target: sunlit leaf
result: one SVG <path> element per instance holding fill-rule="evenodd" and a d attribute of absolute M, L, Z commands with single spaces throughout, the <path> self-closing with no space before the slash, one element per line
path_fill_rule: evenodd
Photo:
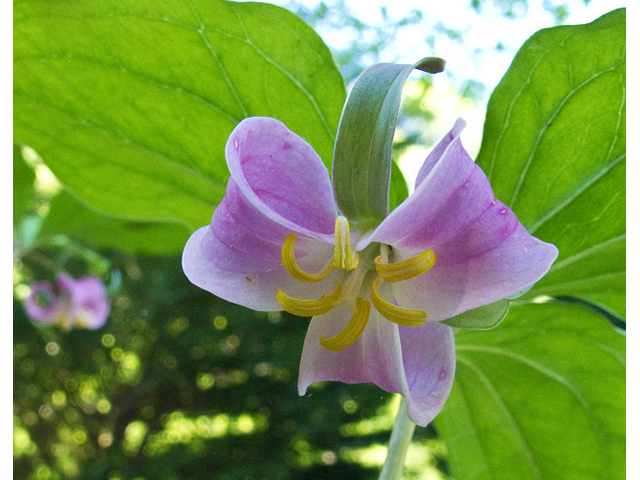
<path fill-rule="evenodd" d="M 13 220 L 14 226 L 30 211 L 29 202 L 34 200 L 35 193 L 34 188 L 35 173 L 27 164 L 24 159 L 22 153 L 22 147 L 14 143 L 13 150 Z"/>
<path fill-rule="evenodd" d="M 556 480 L 625 479 L 625 337 L 615 331 L 597 314 L 578 306 L 549 304 L 512 306 L 509 315 L 499 327 L 488 331 L 461 330 L 456 336 L 457 367 L 452 393 L 434 424 L 447 445 L 448 459 L 454 478 L 492 480 L 535 479 Z"/>
<path fill-rule="evenodd" d="M 14 138 L 34 148 L 64 185 L 82 200 L 109 214 L 132 219 L 180 222 L 192 229 L 208 223 L 213 209 L 224 195 L 228 173 L 223 155 L 226 139 L 236 124 L 247 116 L 273 116 L 285 122 L 293 131 L 306 138 L 330 167 L 335 133 L 345 96 L 343 81 L 325 45 L 312 29 L 290 12 L 272 5 L 211 0 L 161 0 L 85 2 L 24 0 L 14 3 Z"/>
<path fill-rule="evenodd" d="M 511 207 L 532 234 L 557 246 L 561 252 L 550 272 L 527 295 L 527 299 L 542 294 L 553 296 L 576 296 L 623 317 L 625 313 L 625 257 L 626 235 L 625 219 L 626 125 L 626 74 L 625 9 L 618 9 L 586 25 L 559 27 L 539 31 L 523 45 L 489 102 L 482 146 L 477 160 L 489 177 L 497 197 Z"/>
<path fill-rule="evenodd" d="M 189 230 L 182 225 L 157 222 L 146 222 L 125 220 L 104 215 L 84 204 L 65 191 L 63 191 L 52 200 L 48 214 L 45 219 L 40 234 L 47 235 L 66 234 L 79 239 L 92 247 L 113 249 L 125 251 L 129 253 L 148 254 L 176 254 L 181 252 L 189 235 Z"/>

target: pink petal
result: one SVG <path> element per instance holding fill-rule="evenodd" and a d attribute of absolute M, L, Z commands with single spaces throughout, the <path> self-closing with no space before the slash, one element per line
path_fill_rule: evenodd
<path fill-rule="evenodd" d="M 446 137 L 438 144 L 427 158 L 418 175 L 415 191 L 383 221 L 373 233 L 359 242 L 358 251 L 372 241 L 390 244 L 396 247 L 404 247 L 418 249 L 425 245 L 436 244 L 455 234 L 484 211 L 495 199 L 489 183 L 484 173 L 472 160 L 464 149 L 460 141 L 460 135 L 465 123 L 460 118 Z"/>
<path fill-rule="evenodd" d="M 311 147 L 302 139 L 290 131 L 279 121 L 268 118 L 248 118 L 239 124 L 229 138 L 226 153 L 231 176 L 224 199 L 215 211 L 210 225 L 195 232 L 185 246 L 182 262 L 184 272 L 192 283 L 228 301 L 258 310 L 282 310 L 275 297 L 278 289 L 293 297 L 316 298 L 331 290 L 329 281 L 320 285 L 303 283 L 292 278 L 282 266 L 281 249 L 286 236 L 291 233 L 299 234 L 295 251 L 298 262 L 305 270 L 312 272 L 320 270 L 326 261 L 332 257 L 334 224 L 337 213 L 327 170 Z"/>
<path fill-rule="evenodd" d="M 85 328 L 94 329 L 102 327 L 105 323 L 108 317 L 110 310 L 110 304 L 105 286 L 97 277 L 85 277 L 75 280 L 63 274 L 58 274 L 56 281 L 61 291 L 67 290 L 70 296 L 68 305 L 65 308 L 69 318 L 74 319 L 79 315 L 83 315 L 83 319 L 86 321 Z M 85 316 L 86 312 L 90 315 Z"/>
<path fill-rule="evenodd" d="M 556 247 L 532 237 L 507 207 L 497 200 L 476 219 L 455 235 L 438 244 L 420 246 L 434 250 L 437 260 L 433 268 L 418 277 L 392 285 L 393 296 L 399 305 L 410 308 L 416 308 L 426 311 L 429 321 L 439 321 L 480 306 L 505 298 L 538 281 L 548 270 L 559 253 Z M 413 251 L 405 252 L 400 248 L 396 250 L 399 260 L 414 255 Z"/>
<path fill-rule="evenodd" d="M 477 307 L 502 299 L 538 281 L 547 271 L 557 256 L 557 248 L 531 236 L 507 207 L 495 198 L 486 175 L 471 159 L 460 142 L 460 134 L 465 122 L 459 119 L 453 128 L 428 157 L 419 173 L 414 193 L 385 219 L 374 232 L 358 244 L 358 249 L 373 241 L 390 244 L 394 250 L 394 262 L 409 258 L 428 248 L 434 251 L 437 261 L 432 269 L 413 279 L 397 283 L 391 287 L 395 301 L 403 307 L 416 308 L 427 312 L 429 321 L 439 321 Z"/>
<path fill-rule="evenodd" d="M 462 118 L 458 118 L 452 128 L 438 144 L 434 147 L 421 167 L 418 173 L 414 187 L 417 189 L 418 187 L 440 159 L 448 146 L 459 138 L 466 124 L 466 123 Z"/>
<path fill-rule="evenodd" d="M 60 307 L 60 303 L 54 293 L 51 283 L 47 281 L 41 281 L 30 284 L 31 294 L 27 299 L 24 306 L 25 311 L 29 317 L 41 323 L 49 324 L 55 321 L 57 317 Z M 42 294 L 43 292 L 50 297 L 50 303 L 49 307 L 43 307 L 37 302 L 36 298 L 39 293 Z"/>
<path fill-rule="evenodd" d="M 307 298 L 317 298 L 328 292 L 330 280 L 320 284 L 307 284 L 294 279 L 283 267 L 281 257 L 281 247 L 286 235 L 274 233 L 272 239 L 262 237 L 246 229 L 242 220 L 237 221 L 227 209 L 227 203 L 224 199 L 214 214 L 212 225 L 201 228 L 192 234 L 185 247 L 182 260 L 183 270 L 191 282 L 223 299 L 255 310 L 272 311 L 282 310 L 276 299 L 276 293 L 280 288 L 289 296 Z M 296 243 L 295 253 L 299 264 L 308 271 L 312 272 L 320 270 L 324 263 L 333 253 L 333 246 L 315 239 L 300 237 Z M 273 230 L 281 230 L 281 225 L 275 224 Z"/>
<path fill-rule="evenodd" d="M 244 120 L 235 128 L 228 140 L 225 151 L 231 178 L 237 185 L 243 197 L 266 217 L 294 231 L 311 235 L 317 234 L 332 235 L 337 211 L 328 172 L 321 159 L 308 143 L 290 130 L 280 121 L 266 117 L 252 117 Z"/>
<path fill-rule="evenodd" d="M 426 426 L 439 414 L 450 392 L 453 382 L 456 362 L 454 337 L 452 328 L 444 324 L 428 322 L 418 327 L 398 327 L 402 346 L 404 368 L 409 395 L 402 393 L 407 399 L 409 417 L 415 423 L 421 426 Z"/>
<path fill-rule="evenodd" d="M 451 389 L 455 367 L 455 352 L 452 329 L 444 324 L 428 323 L 416 328 L 400 327 L 384 319 L 373 308 L 366 328 L 361 337 L 347 349 L 337 352 L 331 352 L 323 348 L 319 342 L 320 336 L 330 337 L 342 329 L 348 321 L 351 314 L 347 306 L 341 306 L 326 314 L 312 318 L 306 337 L 302 354 L 298 387 L 301 396 L 314 381 L 339 381 L 350 384 L 370 382 L 389 392 L 402 394 L 407 400 L 410 418 L 419 425 L 426 426 L 440 411 Z"/>

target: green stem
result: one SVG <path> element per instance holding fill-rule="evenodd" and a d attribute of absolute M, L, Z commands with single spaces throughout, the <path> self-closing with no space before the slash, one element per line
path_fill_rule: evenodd
<path fill-rule="evenodd" d="M 407 409 L 406 400 L 403 396 L 402 398 L 390 438 L 387 456 L 378 480 L 401 480 L 407 451 L 412 439 L 416 424 L 409 419 Z"/>

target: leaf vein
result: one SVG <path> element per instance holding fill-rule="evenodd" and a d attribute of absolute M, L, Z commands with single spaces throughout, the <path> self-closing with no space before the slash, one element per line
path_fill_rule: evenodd
<path fill-rule="evenodd" d="M 537 293 L 542 294 L 548 293 L 553 294 L 557 294 L 556 288 L 567 289 L 573 287 L 578 287 L 581 291 L 589 283 L 594 283 L 626 276 L 626 271 L 620 271 L 618 272 L 610 272 L 605 274 L 589 277 L 581 278 L 573 281 L 558 283 L 547 285 L 536 290 Z"/>
<path fill-rule="evenodd" d="M 461 350 L 474 351 L 502 356 L 512 359 L 537 371 L 548 378 L 557 382 L 570 392 L 580 404 L 587 414 L 597 436 L 599 440 L 601 453 L 603 460 L 603 474 L 604 478 L 610 478 L 609 467 L 610 460 L 605 448 L 605 435 L 588 402 L 576 388 L 570 384 L 568 380 L 561 375 L 552 371 L 528 358 L 513 352 L 499 348 L 476 345 L 458 345 L 456 349 Z"/>
<path fill-rule="evenodd" d="M 546 132 L 567 102 L 582 88 L 601 76 L 614 70 L 625 61 L 623 60 L 608 69 L 594 74 L 579 85 L 573 89 L 569 91 L 565 97 L 547 119 L 538 133 L 535 141 L 528 158 L 525 163 L 523 170 L 508 206 L 513 209 L 516 200 L 525 178 L 532 163 L 538 148 Z M 530 75 L 534 74 L 532 68 L 532 72 Z"/>
<path fill-rule="evenodd" d="M 616 243 L 626 241 L 626 234 L 623 234 L 591 247 L 566 258 L 561 261 L 556 263 L 550 268 L 549 273 L 562 269 L 569 265 L 592 255 L 596 254 L 600 251 Z"/>
<path fill-rule="evenodd" d="M 170 164 L 175 168 L 188 170 L 190 176 L 194 176 L 207 183 L 211 184 L 215 187 L 224 189 L 225 183 L 218 182 L 202 173 L 198 170 L 192 169 L 170 157 L 162 153 L 137 142 L 130 140 L 129 138 L 116 135 L 112 132 L 104 129 L 86 120 L 72 115 L 54 106 L 43 103 L 39 99 L 23 94 L 24 98 L 29 100 L 43 108 L 48 109 L 68 118 L 70 122 L 74 122 L 91 129 L 107 137 L 115 137 L 121 141 L 142 151 L 152 155 Z M 149 175 L 142 170 L 135 170 L 128 164 L 113 162 L 124 169 L 147 176 Z M 56 142 L 61 143 L 61 137 L 56 137 Z M 39 133 L 50 135 L 45 130 Z M 36 124 L 32 124 L 29 128 L 34 128 Z M 156 178 L 150 177 L 152 180 L 157 181 Z M 173 186 L 180 188 L 176 183 Z"/>
<path fill-rule="evenodd" d="M 530 447 L 522 431 L 516 422 L 511 411 L 505 403 L 489 379 L 479 367 L 469 359 L 457 354 L 457 359 L 468 366 L 470 368 L 476 373 L 481 381 L 489 391 L 493 399 L 503 412 L 507 421 L 513 428 L 517 434 L 525 455 L 530 463 L 536 478 L 541 479 L 542 477 L 541 473 Z"/>
<path fill-rule="evenodd" d="M 623 160 L 626 159 L 626 152 L 617 158 L 612 162 L 604 166 L 601 170 L 597 172 L 574 191 L 554 208 L 530 227 L 528 229 L 529 233 L 533 234 L 537 229 L 560 212 L 563 209 L 579 197 L 581 193 L 582 193 L 590 187 L 606 174 L 614 167 Z"/>
<path fill-rule="evenodd" d="M 249 36 L 245 26 L 235 4 L 230 4 L 232 7 L 245 33 L 247 45 L 251 46 L 265 61 L 273 66 L 289 79 L 293 83 L 298 87 L 307 98 L 313 107 L 321 121 L 326 132 L 331 140 L 335 142 L 335 135 L 326 117 L 322 111 L 315 98 L 303 84 L 281 65 L 273 59 L 267 55 L 253 42 Z"/>
<path fill-rule="evenodd" d="M 203 22 L 199 14 L 191 1 L 192 0 L 185 0 L 193 12 L 195 17 L 199 23 L 199 27 L 197 31 L 205 46 L 211 55 L 218 67 L 231 93 L 242 112 L 244 118 L 248 117 L 249 113 L 240 96 L 226 69 L 222 63 L 216 51 L 204 33 L 206 27 Z"/>

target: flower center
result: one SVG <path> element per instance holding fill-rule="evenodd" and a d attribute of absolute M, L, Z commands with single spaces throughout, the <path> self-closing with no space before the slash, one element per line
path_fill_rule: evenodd
<path fill-rule="evenodd" d="M 352 345 L 362 333 L 368 321 L 371 303 L 384 318 L 399 325 L 411 327 L 421 325 L 426 322 L 427 315 L 425 311 L 400 307 L 384 299 L 379 290 L 384 282 L 394 283 L 413 278 L 427 271 L 435 264 L 436 258 L 432 250 L 428 249 L 413 257 L 399 262 L 389 262 L 391 250 L 388 245 L 380 244 L 380 254 L 372 262 L 373 255 L 366 255 L 361 263 L 359 253 L 353 251 L 348 220 L 340 215 L 335 222 L 335 248 L 333 257 L 317 272 L 311 273 L 306 271 L 297 263 L 294 251 L 297 234 L 289 234 L 283 243 L 281 254 L 284 267 L 293 278 L 306 283 L 320 282 L 328 277 L 335 266 L 346 273 L 341 276 L 342 282 L 336 281 L 333 292 L 318 299 L 310 299 L 292 298 L 279 289 L 276 295 L 277 301 L 286 312 L 301 316 L 309 316 L 322 315 L 343 304 L 347 304 L 352 309 L 352 316 L 346 327 L 332 338 L 321 337 L 320 342 L 323 347 L 331 351 L 340 351 Z M 370 279 L 369 273 L 378 273 L 371 283 L 370 302 L 361 295 L 366 276 Z"/>

